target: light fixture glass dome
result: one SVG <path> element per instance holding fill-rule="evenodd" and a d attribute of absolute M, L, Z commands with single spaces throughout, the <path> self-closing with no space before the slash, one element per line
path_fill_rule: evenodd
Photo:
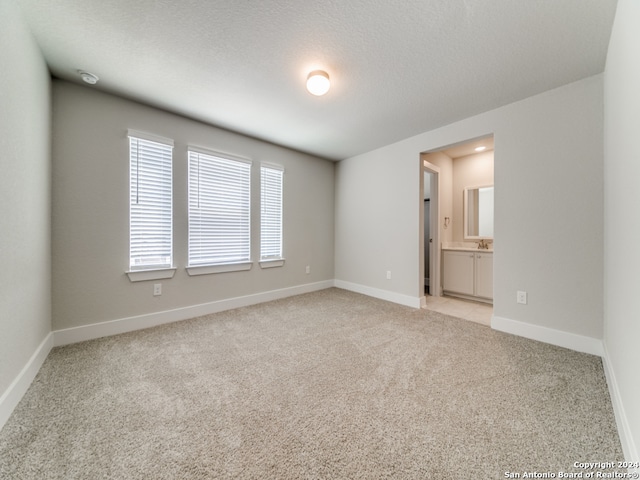
<path fill-rule="evenodd" d="M 330 87 L 329 75 L 325 72 L 321 70 L 316 70 L 308 74 L 307 80 L 307 90 L 312 94 L 317 96 L 321 96 L 327 93 Z"/>

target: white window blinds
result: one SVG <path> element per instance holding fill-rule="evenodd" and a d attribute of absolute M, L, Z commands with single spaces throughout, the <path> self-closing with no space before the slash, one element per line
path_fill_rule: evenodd
<path fill-rule="evenodd" d="M 189 225 L 188 258 L 189 266 L 215 265 L 246 262 L 250 262 L 250 196 L 251 162 L 247 160 L 232 159 L 207 153 L 189 150 L 189 192 L 188 221 Z"/>
<path fill-rule="evenodd" d="M 260 252 L 261 260 L 265 260 L 278 259 L 282 258 L 282 208 L 283 186 L 283 169 L 280 167 L 263 165 L 261 168 L 261 235 Z"/>
<path fill-rule="evenodd" d="M 140 137 L 139 133 L 129 131 L 130 147 L 130 270 L 170 268 L 172 264 L 172 155 L 173 145 L 171 140 L 167 139 L 156 141 Z"/>

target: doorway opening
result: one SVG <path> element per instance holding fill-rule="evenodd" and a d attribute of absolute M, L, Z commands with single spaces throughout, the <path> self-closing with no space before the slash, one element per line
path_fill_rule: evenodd
<path fill-rule="evenodd" d="M 468 201 L 469 192 L 490 186 L 493 194 L 493 155 L 494 149 L 493 134 L 442 147 L 436 150 L 424 152 L 420 155 L 421 164 L 420 245 L 420 280 L 419 284 L 423 306 L 440 311 L 437 307 L 456 306 L 455 312 L 443 311 L 465 319 L 464 310 L 473 311 L 473 317 L 482 309 L 484 316 L 491 316 L 493 296 L 493 228 L 490 234 L 475 232 L 467 225 L 483 224 L 483 219 L 475 219 L 471 216 L 484 210 L 480 207 L 469 210 L 475 203 Z M 451 253 L 456 249 L 465 251 L 465 261 L 460 252 Z M 493 224 L 493 203 L 490 220 Z"/>
<path fill-rule="evenodd" d="M 439 210 L 439 181 L 440 167 L 423 160 L 422 169 L 422 190 L 421 223 L 423 236 L 421 254 L 421 266 L 420 270 L 422 282 L 421 295 L 441 296 L 440 281 L 440 261 L 439 256 L 440 232 L 438 219 L 440 215 Z"/>

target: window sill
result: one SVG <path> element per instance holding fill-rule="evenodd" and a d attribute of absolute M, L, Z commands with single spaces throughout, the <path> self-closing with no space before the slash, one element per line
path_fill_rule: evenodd
<path fill-rule="evenodd" d="M 250 270 L 252 268 L 253 262 L 243 262 L 241 263 L 236 263 L 212 265 L 194 266 L 186 267 L 187 273 L 191 276 L 195 276 L 202 275 L 223 273 L 227 272 L 244 271 Z"/>
<path fill-rule="evenodd" d="M 262 269 L 278 267 L 282 267 L 285 263 L 285 259 L 283 258 L 279 258 L 277 259 L 272 259 L 262 260 L 259 262 L 260 266 Z"/>
<path fill-rule="evenodd" d="M 172 268 L 168 268 L 148 270 L 139 270 L 127 271 L 126 273 L 128 277 L 131 282 L 135 282 L 173 278 L 173 277 L 177 268 L 173 267 Z"/>

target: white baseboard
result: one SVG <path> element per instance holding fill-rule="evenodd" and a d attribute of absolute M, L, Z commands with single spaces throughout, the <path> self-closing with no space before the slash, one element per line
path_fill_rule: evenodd
<path fill-rule="evenodd" d="M 493 316 L 491 322 L 491 328 L 500 331 L 558 346 L 581 352 L 603 357 L 603 340 L 562 331 L 546 327 L 531 324 L 501 317 Z"/>
<path fill-rule="evenodd" d="M 619 435 L 626 462 L 640 462 L 640 453 L 637 449 L 621 398 L 618 385 L 605 343 L 603 343 L 603 354 L 602 358 L 604 371 L 607 382 L 615 417 Z M 630 470 L 630 472 L 635 472 L 640 473 L 640 470 Z"/>
<path fill-rule="evenodd" d="M 325 281 L 307 284 L 222 300 L 191 306 L 98 323 L 54 331 L 54 345 L 59 346 L 152 327 L 205 315 L 279 299 L 329 288 L 334 286 L 334 280 Z"/>
<path fill-rule="evenodd" d="M 421 297 L 414 297 L 371 287 L 335 279 L 335 287 L 336 287 L 373 297 L 418 309 L 421 308 Z"/>
<path fill-rule="evenodd" d="M 21 371 L 0 398 L 0 431 L 28 389 L 54 345 L 53 334 L 49 333 L 35 351 Z"/>

